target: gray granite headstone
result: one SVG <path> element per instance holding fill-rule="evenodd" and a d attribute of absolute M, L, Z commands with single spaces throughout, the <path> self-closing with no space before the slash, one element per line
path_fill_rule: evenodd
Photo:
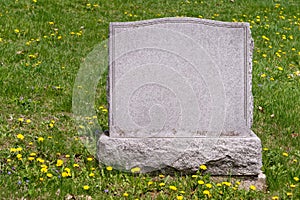
<path fill-rule="evenodd" d="M 100 162 L 118 169 L 128 171 L 137 166 L 144 172 L 171 170 L 186 173 L 192 173 L 198 170 L 201 164 L 205 164 L 213 175 L 259 175 L 262 163 L 260 139 L 251 130 L 253 103 L 251 90 L 252 70 L 252 53 L 253 43 L 248 23 L 235 23 L 223 22 L 193 18 L 164 18 L 133 22 L 114 22 L 110 24 L 109 51 L 109 136 L 103 134 L 99 139 L 97 152 Z"/>

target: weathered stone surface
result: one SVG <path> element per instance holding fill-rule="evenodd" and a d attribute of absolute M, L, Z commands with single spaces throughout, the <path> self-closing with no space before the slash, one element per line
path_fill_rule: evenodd
<path fill-rule="evenodd" d="M 159 170 L 170 170 L 191 173 L 195 172 L 201 164 L 206 164 L 213 175 L 259 175 L 261 166 L 261 143 L 258 137 L 250 130 L 252 121 L 253 102 L 251 90 L 252 69 L 251 60 L 253 44 L 248 23 L 233 23 L 191 18 L 165 18 L 135 22 L 115 22 L 110 24 L 109 58 L 109 136 L 102 135 L 98 142 L 98 157 L 101 162 L 122 170 L 129 170 L 134 167 L 140 167 L 142 172 L 149 172 Z"/>
<path fill-rule="evenodd" d="M 228 137 L 212 138 L 204 137 L 190 139 L 192 138 L 113 138 L 103 135 L 98 143 L 98 156 L 101 162 L 119 169 L 127 171 L 135 167 L 140 167 L 142 173 L 159 170 L 168 172 L 173 171 L 180 171 L 188 174 L 196 172 L 201 164 L 205 164 L 208 168 L 207 172 L 216 175 L 256 175 L 260 173 L 261 169 L 261 151 L 260 140 L 252 132 L 250 136 L 244 137 Z"/>

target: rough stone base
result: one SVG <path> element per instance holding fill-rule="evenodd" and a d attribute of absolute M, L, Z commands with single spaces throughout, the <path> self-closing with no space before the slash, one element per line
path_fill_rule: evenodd
<path fill-rule="evenodd" d="M 261 172 L 262 161 L 261 148 L 261 141 L 252 131 L 249 136 L 243 137 L 229 137 L 211 138 L 207 137 L 191 138 L 114 138 L 103 135 L 100 138 L 97 145 L 98 147 L 97 155 L 100 162 L 106 165 L 112 166 L 116 169 L 124 171 L 129 171 L 133 168 L 138 167 L 141 173 L 146 173 L 160 171 L 167 173 L 172 172 L 179 172 L 185 174 L 191 174 L 196 172 L 201 164 L 207 165 L 207 172 L 212 175 L 247 176 L 258 176 Z"/>

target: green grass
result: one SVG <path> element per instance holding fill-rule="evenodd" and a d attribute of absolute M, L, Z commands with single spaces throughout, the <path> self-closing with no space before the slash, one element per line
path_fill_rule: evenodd
<path fill-rule="evenodd" d="M 300 149 L 300 42 L 300 2 L 295 0 L 277 1 L 266 0 L 224 1 L 135 1 L 113 0 L 109 1 L 85 0 L 39 0 L 35 2 L 31 0 L 1 0 L 0 5 L 0 199 L 53 199 L 63 199 L 68 195 L 73 195 L 78 199 L 84 199 L 90 196 L 95 199 L 180 199 L 180 195 L 185 199 L 271 199 L 276 196 L 282 199 L 300 199 L 300 193 Z M 72 95 L 76 76 L 81 64 L 94 47 L 108 38 L 108 26 L 110 21 L 132 21 L 175 16 L 200 17 L 223 21 L 239 21 L 250 22 L 255 45 L 253 62 L 254 132 L 261 138 L 264 149 L 263 154 L 263 171 L 267 176 L 268 192 L 237 190 L 234 182 L 230 185 L 213 183 L 207 175 L 202 175 L 200 170 L 197 176 L 152 176 L 123 173 L 100 166 L 80 141 L 77 134 L 79 128 L 72 117 Z M 101 81 L 97 89 L 99 98 L 96 99 L 97 117 L 103 129 L 107 129 L 107 111 L 99 106 L 108 107 L 105 98 L 105 81 Z M 57 160 L 63 160 L 62 166 L 57 166 Z M 203 190 L 208 190 L 211 195 L 203 194 Z M 17 138 L 17 134 L 22 134 L 24 139 Z M 198 184 L 199 180 L 203 180 L 205 184 Z M 86 185 L 90 188 L 86 190 L 82 187 Z M 22 159 L 17 158 L 18 154 L 22 155 Z M 61 177 L 64 173 L 68 177 Z M 70 174 L 66 169 L 70 168 Z"/>

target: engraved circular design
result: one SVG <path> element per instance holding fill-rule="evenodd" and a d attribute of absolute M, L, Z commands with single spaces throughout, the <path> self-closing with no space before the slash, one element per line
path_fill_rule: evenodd
<path fill-rule="evenodd" d="M 181 107 L 175 93 L 168 88 L 162 85 L 155 83 L 146 83 L 135 90 L 130 97 L 129 104 L 129 113 L 132 121 L 138 126 L 152 132 L 166 131 L 171 129 L 175 130 L 179 128 L 179 124 L 181 113 Z"/>

